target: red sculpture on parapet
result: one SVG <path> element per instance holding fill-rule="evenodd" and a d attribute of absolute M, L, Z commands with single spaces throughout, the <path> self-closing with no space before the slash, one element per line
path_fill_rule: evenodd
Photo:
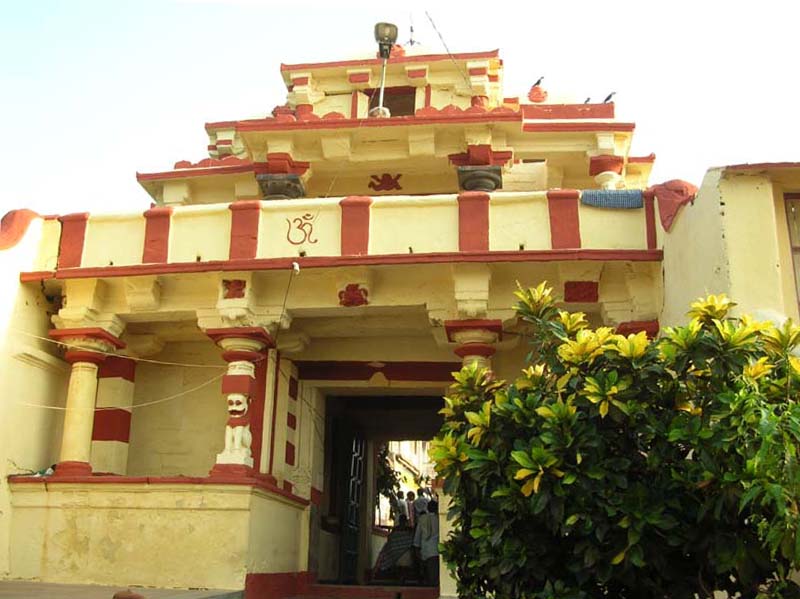
<path fill-rule="evenodd" d="M 398 181 L 402 175 L 398 174 L 393 177 L 390 173 L 385 173 L 380 176 L 376 175 L 371 175 L 371 180 L 367 186 L 375 191 L 382 191 L 401 190 L 402 188 Z"/>

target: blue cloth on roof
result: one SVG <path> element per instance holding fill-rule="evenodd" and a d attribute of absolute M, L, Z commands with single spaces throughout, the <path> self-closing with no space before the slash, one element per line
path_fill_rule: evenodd
<path fill-rule="evenodd" d="M 643 194 L 641 190 L 583 190 L 581 193 L 581 203 L 585 205 L 601 208 L 624 209 L 637 209 L 643 207 Z"/>

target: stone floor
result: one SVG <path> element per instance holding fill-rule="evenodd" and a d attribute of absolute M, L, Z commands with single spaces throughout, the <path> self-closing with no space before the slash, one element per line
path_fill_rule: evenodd
<path fill-rule="evenodd" d="M 114 587 L 83 585 L 68 585 L 22 581 L 0 581 L 0 599 L 111 599 L 116 592 L 127 589 L 127 587 Z M 242 599 L 244 595 L 242 591 L 208 590 L 180 590 L 145 588 L 130 588 L 148 599 Z"/>

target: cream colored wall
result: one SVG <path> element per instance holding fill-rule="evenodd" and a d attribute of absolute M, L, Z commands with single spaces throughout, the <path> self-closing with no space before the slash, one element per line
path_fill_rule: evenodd
<path fill-rule="evenodd" d="M 264 202 L 262 206 L 257 255 L 260 259 L 287 256 L 297 256 L 301 252 L 305 252 L 307 256 L 333 256 L 341 254 L 341 212 L 338 199 L 301 200 Z M 303 235 L 304 231 L 310 232 L 309 236 Z M 307 222 L 311 227 L 306 226 Z"/>
<path fill-rule="evenodd" d="M 216 346 L 210 341 L 168 344 L 165 350 L 152 358 L 157 360 L 210 365 L 216 368 L 189 368 L 140 363 L 137 368 L 128 462 L 128 474 L 134 476 L 148 475 L 157 476 L 185 475 L 190 476 L 206 476 L 215 462 L 216 454 L 222 450 L 227 412 L 220 379 L 179 398 L 155 405 L 137 408 L 137 405 L 175 395 L 197 387 L 224 372 L 224 363 Z"/>
<path fill-rule="evenodd" d="M 455 196 L 431 196 L 425 197 L 403 196 L 377 197 L 373 199 L 371 218 L 370 254 L 398 254 L 458 251 L 458 206 Z"/>
<path fill-rule="evenodd" d="M 352 95 L 351 93 L 343 93 L 345 94 L 326 95 L 319 103 L 315 104 L 314 109 L 315 114 L 322 116 L 331 112 L 338 112 L 342 114 L 347 118 L 350 118 Z"/>
<path fill-rule="evenodd" d="M 791 275 L 790 267 L 785 269 L 781 261 L 779 246 L 778 225 L 782 224 L 785 232 L 785 218 L 782 211 L 777 210 L 774 199 L 772 182 L 765 176 L 727 174 L 720 180 L 720 191 L 724 204 L 725 241 L 730 265 L 730 294 L 738 304 L 737 313 L 749 313 L 761 309 L 774 310 L 782 314 L 795 313 L 796 301 L 787 306 L 784 302 L 784 283 Z"/>
<path fill-rule="evenodd" d="M 318 579 L 321 581 L 330 581 L 338 579 L 339 561 L 339 535 L 322 530 L 320 533 L 320 537 L 318 553 Z"/>
<path fill-rule="evenodd" d="M 250 515 L 253 494 L 248 486 L 154 485 L 53 484 L 47 487 L 43 484 L 15 484 L 13 491 L 14 518 L 11 534 L 12 553 L 10 577 L 64 583 L 98 584 L 237 589 L 243 588 L 249 549 Z"/>
<path fill-rule="evenodd" d="M 796 322 L 800 322 L 800 313 L 798 309 L 798 298 L 793 259 L 791 251 L 791 246 L 784 195 L 785 189 L 776 182 L 773 186 L 773 201 L 776 219 L 776 238 L 778 247 L 781 278 L 781 286 L 784 314 Z"/>
<path fill-rule="evenodd" d="M 41 232 L 35 257 L 31 270 L 38 271 L 56 269 L 59 252 L 61 226 L 60 220 L 52 219 L 48 219 L 36 225 L 35 232 L 41 225 Z"/>
<path fill-rule="evenodd" d="M 579 217 L 581 237 L 581 247 L 587 249 L 646 249 L 646 226 L 644 209 L 616 209 L 598 208 L 579 204 Z"/>
<path fill-rule="evenodd" d="M 305 535 L 301 534 L 306 529 L 304 524 L 307 519 L 308 508 L 303 508 L 274 495 L 268 495 L 264 492 L 256 490 L 253 494 L 250 507 L 251 511 L 247 565 L 248 572 L 262 573 L 267 572 L 275 573 L 304 571 L 307 560 L 307 530 Z"/>
<path fill-rule="evenodd" d="M 63 411 L 32 407 L 40 406 L 64 407 L 69 367 L 58 355 L 55 345 L 27 335 L 46 337 L 49 326 L 48 312 L 54 310 L 45 298 L 38 284 L 20 285 L 19 271 L 34 270 L 46 267 L 54 261 L 53 247 L 58 245 L 59 222 L 34 219 L 18 245 L 0 252 L 0 316 L 0 579 L 10 575 L 11 520 L 13 516 L 7 476 L 46 468 L 57 460 L 63 417 Z"/>
<path fill-rule="evenodd" d="M 229 255 L 231 223 L 231 213 L 227 204 L 215 204 L 206 206 L 185 206 L 173 212 L 171 220 L 169 251 L 169 262 L 188 262 L 218 260 L 227 260 Z"/>
<path fill-rule="evenodd" d="M 546 193 L 519 192 L 513 193 L 494 194 L 491 198 L 489 215 L 490 225 L 489 247 L 490 251 L 540 250 L 548 250 L 552 247 L 550 233 L 549 212 Z"/>
<path fill-rule="evenodd" d="M 663 310 L 659 319 L 661 326 L 673 326 L 685 323 L 685 315 L 691 302 L 701 296 L 730 292 L 730 270 L 732 266 L 729 262 L 726 250 L 720 204 L 721 198 L 720 182 L 721 168 L 707 171 L 695 202 L 683 207 L 673 223 L 671 230 L 664 235 L 664 258 L 663 262 L 664 282 L 664 301 Z"/>
<path fill-rule="evenodd" d="M 145 230 L 145 220 L 142 214 L 124 215 L 93 215 L 89 218 L 86 229 L 81 267 L 108 266 L 117 266 L 135 264 L 140 264 L 142 260 Z"/>

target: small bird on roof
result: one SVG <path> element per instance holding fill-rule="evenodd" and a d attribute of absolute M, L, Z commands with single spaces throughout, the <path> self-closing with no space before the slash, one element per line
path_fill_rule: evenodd
<path fill-rule="evenodd" d="M 585 101 L 584 100 L 584 104 L 586 104 L 590 103 L 591 99 L 591 97 L 587 97 Z"/>
<path fill-rule="evenodd" d="M 615 92 L 611 92 L 603 101 L 603 103 L 609 103 L 614 95 L 617 93 Z"/>
<path fill-rule="evenodd" d="M 533 84 L 533 87 L 540 86 L 544 78 L 544 76 L 540 76 L 537 81 Z"/>

